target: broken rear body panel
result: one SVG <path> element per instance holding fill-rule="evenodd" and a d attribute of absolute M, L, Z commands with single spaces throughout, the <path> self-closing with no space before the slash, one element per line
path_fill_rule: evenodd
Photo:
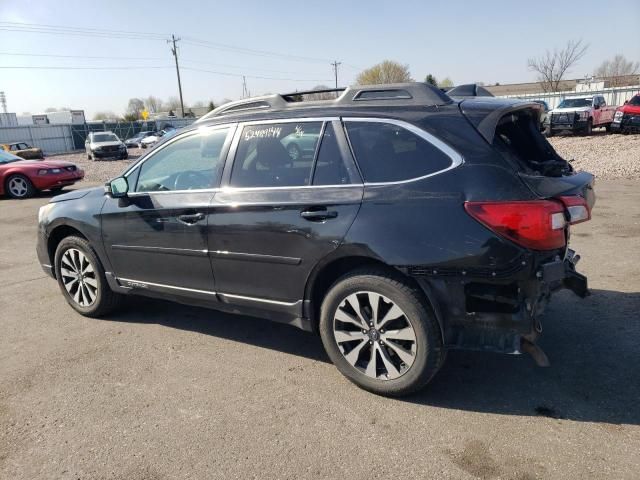
<path fill-rule="evenodd" d="M 565 244 L 558 249 L 539 251 L 525 248 L 496 233 L 470 216 L 463 207 L 465 202 L 490 201 L 494 202 L 527 201 L 573 196 L 584 198 L 590 209 L 594 206 L 593 176 L 587 172 L 575 173 L 538 131 L 539 105 L 485 98 L 469 100 L 436 109 L 425 116 L 423 109 L 408 120 L 405 108 L 402 117 L 446 142 L 465 157 L 462 166 L 432 177 L 395 185 L 366 186 L 361 209 L 340 250 L 352 252 L 360 250 L 394 266 L 417 281 L 432 304 L 441 326 L 447 348 L 473 349 L 507 353 L 529 351 L 541 329 L 539 318 L 554 291 L 568 287 L 581 296 L 587 295 L 586 278 L 575 272 L 576 255 L 568 247 L 569 230 L 567 226 Z"/>

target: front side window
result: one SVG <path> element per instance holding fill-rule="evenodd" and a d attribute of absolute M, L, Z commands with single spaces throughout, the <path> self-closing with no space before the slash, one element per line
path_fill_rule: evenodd
<path fill-rule="evenodd" d="M 223 165 L 222 150 L 230 129 L 224 129 L 206 130 L 180 138 L 162 148 L 141 165 L 136 188 L 137 192 L 175 191 L 215 188 L 218 183 Z"/>
<path fill-rule="evenodd" d="M 448 155 L 427 140 L 404 128 L 395 124 L 363 121 L 347 121 L 346 128 L 354 155 L 366 182 L 371 183 L 400 181 L 413 179 L 438 172 L 451 166 L 452 160 Z"/>
<path fill-rule="evenodd" d="M 267 187 L 290 186 L 305 186 L 310 185 L 314 158 L 323 122 L 290 122 L 292 123 L 249 125 L 242 129 L 230 179 L 230 187 Z"/>

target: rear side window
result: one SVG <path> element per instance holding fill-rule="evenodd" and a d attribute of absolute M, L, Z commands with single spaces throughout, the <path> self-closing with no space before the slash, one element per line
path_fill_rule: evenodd
<path fill-rule="evenodd" d="M 429 141 L 400 126 L 388 123 L 357 121 L 346 121 L 345 125 L 353 152 L 366 182 L 371 183 L 401 181 L 420 177 L 441 171 L 451 166 L 452 159 Z"/>
<path fill-rule="evenodd" d="M 305 186 L 310 185 L 315 154 L 322 129 L 322 122 L 293 122 L 289 123 L 250 125 L 243 128 L 237 150 L 230 179 L 230 187 L 267 187 L 290 186 Z"/>
<path fill-rule="evenodd" d="M 327 123 L 320 146 L 313 177 L 313 185 L 321 186 L 324 185 L 342 185 L 351 183 L 349 172 L 345 165 L 337 140 L 335 131 L 331 123 Z"/>

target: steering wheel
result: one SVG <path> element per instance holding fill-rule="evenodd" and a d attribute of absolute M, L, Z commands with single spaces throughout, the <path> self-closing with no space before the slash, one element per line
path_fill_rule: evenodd
<path fill-rule="evenodd" d="M 211 186 L 211 179 L 206 175 L 202 173 L 194 171 L 185 171 L 177 174 L 174 183 L 174 190 L 188 190 L 202 188 L 207 188 Z"/>

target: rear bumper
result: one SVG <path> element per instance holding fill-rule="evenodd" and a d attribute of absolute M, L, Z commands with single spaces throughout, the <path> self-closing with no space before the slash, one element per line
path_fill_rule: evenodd
<path fill-rule="evenodd" d="M 472 272 L 461 272 L 457 276 L 448 271 L 444 277 L 435 269 L 429 274 L 413 275 L 424 291 L 433 306 L 443 332 L 446 348 L 489 351 L 512 354 L 522 353 L 524 344 L 533 343 L 542 330 L 540 319 L 553 293 L 561 289 L 569 289 L 582 298 L 588 295 L 587 278 L 576 271 L 576 264 L 579 258 L 571 249 L 546 256 L 535 254 L 520 258 L 515 266 L 480 277 Z"/>

